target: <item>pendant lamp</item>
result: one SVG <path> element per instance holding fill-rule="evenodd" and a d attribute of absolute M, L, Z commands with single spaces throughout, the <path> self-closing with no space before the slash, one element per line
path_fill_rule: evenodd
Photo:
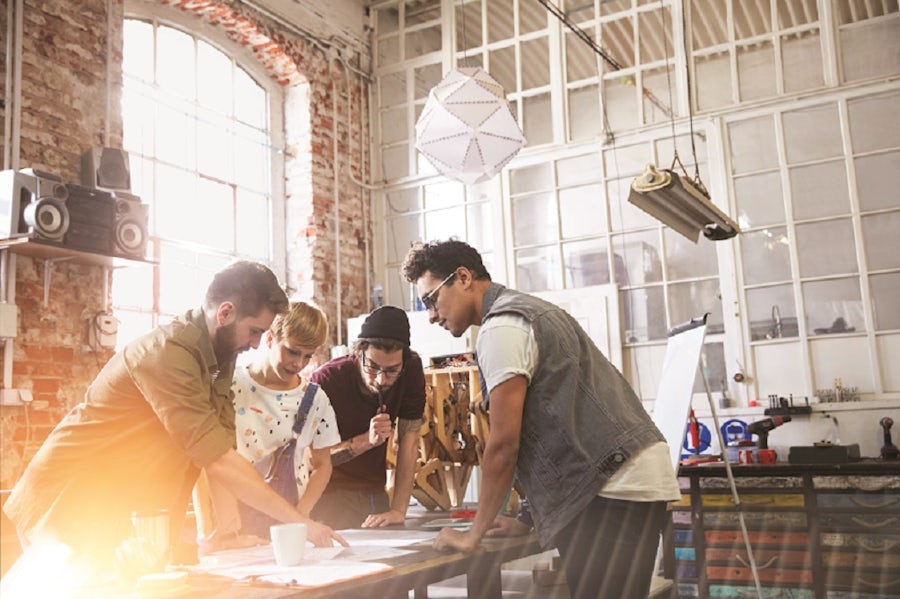
<path fill-rule="evenodd" d="M 502 86 L 480 67 L 452 69 L 431 91 L 416 126 L 416 147 L 441 174 L 466 184 L 478 183 L 493 178 L 524 146 L 526 141 L 507 103 Z"/>

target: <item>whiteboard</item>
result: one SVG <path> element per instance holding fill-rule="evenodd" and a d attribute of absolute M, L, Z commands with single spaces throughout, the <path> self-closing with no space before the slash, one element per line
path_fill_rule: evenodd
<path fill-rule="evenodd" d="M 657 394 L 651 418 L 664 436 L 668 445 L 673 466 L 677 472 L 693 391 L 693 385 L 698 369 L 706 328 L 705 319 L 703 323 L 673 335 L 669 337 Z"/>

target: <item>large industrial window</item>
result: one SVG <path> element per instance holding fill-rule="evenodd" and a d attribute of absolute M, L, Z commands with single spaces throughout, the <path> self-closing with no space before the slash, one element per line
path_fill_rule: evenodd
<path fill-rule="evenodd" d="M 185 29 L 158 20 L 129 18 L 124 23 L 122 112 L 123 116 L 123 143 L 130 156 L 132 189 L 150 208 L 148 257 L 158 264 L 120 269 L 114 273 L 112 297 L 119 328 L 118 340 L 120 344 L 201 301 L 211 274 L 233 259 L 242 258 L 278 263 L 272 241 L 282 236 L 275 230 L 283 221 L 273 188 L 273 131 L 277 131 L 273 92 L 218 46 Z"/>

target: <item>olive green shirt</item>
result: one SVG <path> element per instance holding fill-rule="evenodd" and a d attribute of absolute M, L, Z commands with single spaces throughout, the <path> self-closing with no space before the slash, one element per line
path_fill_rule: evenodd
<path fill-rule="evenodd" d="M 202 309 L 195 309 L 128 344 L 110 359 L 87 390 L 84 401 L 70 411 L 47 438 L 12 491 L 3 509 L 21 532 L 32 541 L 35 531 L 48 531 L 77 550 L 106 555 L 131 533 L 130 515 L 133 510 L 162 509 L 170 510 L 172 530 L 177 536 L 199 469 L 225 454 L 235 444 L 234 420 L 231 387 L 235 363 L 217 364 Z"/>

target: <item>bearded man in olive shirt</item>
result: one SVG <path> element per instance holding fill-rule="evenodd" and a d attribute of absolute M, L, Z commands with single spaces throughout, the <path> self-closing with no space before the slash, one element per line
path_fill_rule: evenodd
<path fill-rule="evenodd" d="M 165 509 L 170 514 L 170 540 L 179 539 L 191 490 L 201 468 L 242 501 L 282 522 L 307 522 L 311 542 L 330 547 L 333 538 L 344 543 L 330 528 L 307 519 L 266 484 L 256 470 L 236 452 L 231 386 L 237 354 L 257 345 L 277 314 L 286 310 L 289 303 L 273 272 L 257 262 L 237 261 L 215 274 L 202 305 L 128 344 L 110 359 L 87 390 L 85 397 L 52 431 L 15 486 L 4 507 L 26 545 L 24 561 L 32 548 L 63 544 L 71 548 L 73 560 L 89 569 L 109 572 L 117 547 L 132 534 L 131 511 Z"/>
<path fill-rule="evenodd" d="M 378 527 L 404 523 L 413 486 L 425 400 L 425 381 L 421 358 L 410 349 L 410 326 L 405 312 L 394 306 L 384 306 L 372 312 L 365 320 L 350 355 L 333 359 L 319 368 L 311 377 L 327 394 L 334 410 L 342 442 L 332 449 L 332 475 L 322 496 L 311 512 L 312 517 L 337 529 Z M 386 452 L 395 426 L 397 430 L 398 442 L 393 495 L 389 500 L 386 490 Z"/>

